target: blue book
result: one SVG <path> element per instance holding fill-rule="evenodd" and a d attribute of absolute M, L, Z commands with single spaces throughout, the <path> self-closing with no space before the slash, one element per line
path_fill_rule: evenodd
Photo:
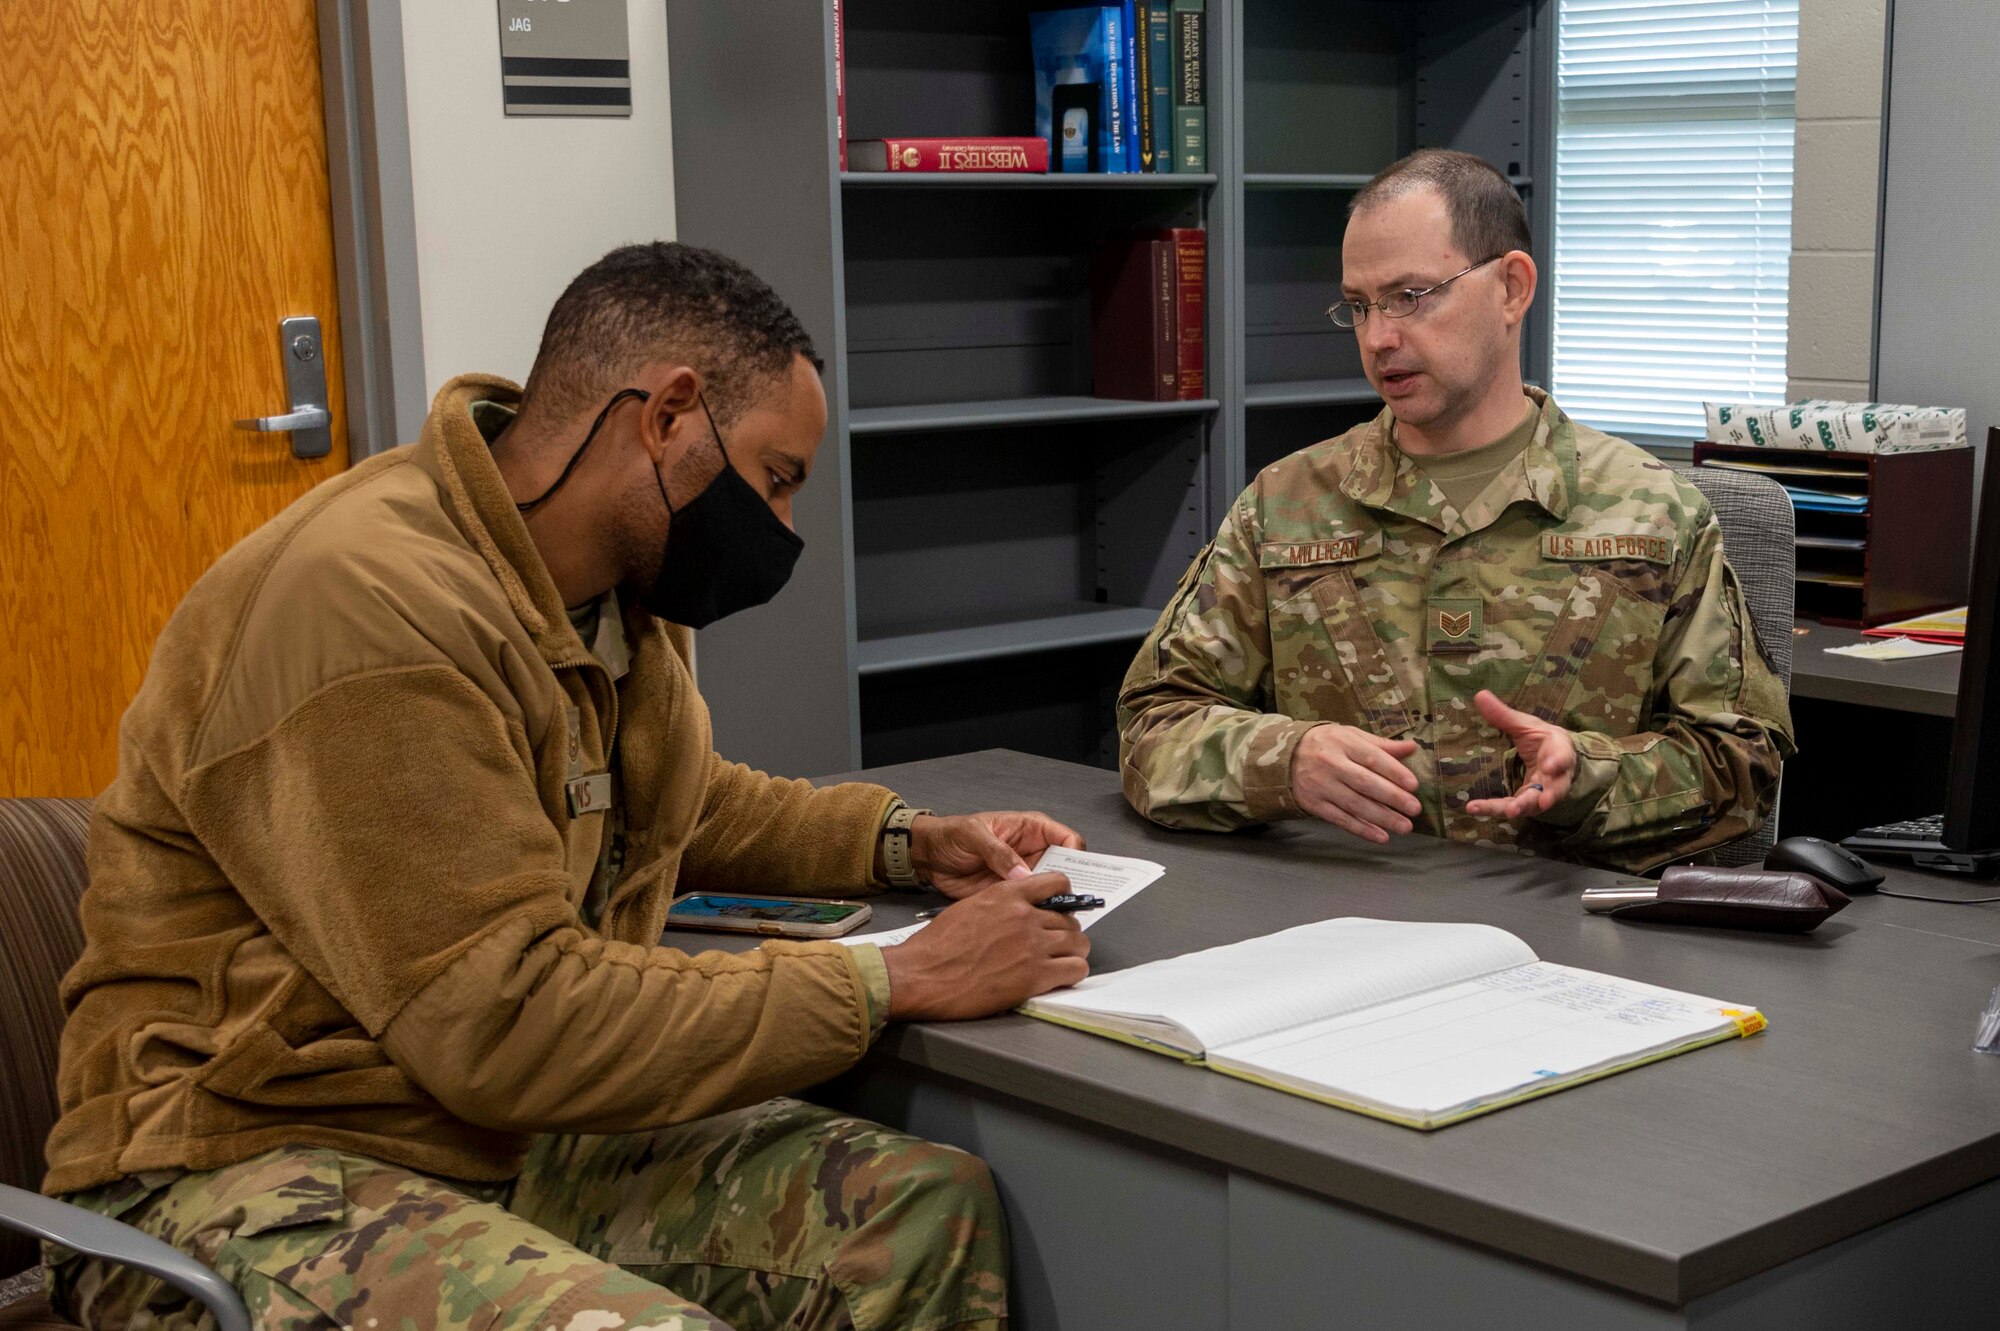
<path fill-rule="evenodd" d="M 1050 140 L 1051 171 L 1128 173 L 1133 139 L 1128 103 L 1131 72 L 1123 4 L 1103 6 L 1029 13 L 1031 48 L 1036 84 L 1036 133 Z"/>

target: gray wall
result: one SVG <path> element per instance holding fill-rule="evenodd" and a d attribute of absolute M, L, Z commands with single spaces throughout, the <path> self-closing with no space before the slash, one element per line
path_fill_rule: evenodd
<path fill-rule="evenodd" d="M 1973 441 L 1982 445 L 1988 425 L 2000 424 L 2000 17 L 1993 0 L 1896 0 L 1892 18 L 1876 391 L 1879 400 L 1966 407 Z"/>
<path fill-rule="evenodd" d="M 405 0 L 401 6 L 425 373 L 424 402 L 448 379 L 472 370 L 526 379 L 550 306 L 573 276 L 608 250 L 628 242 L 676 238 L 666 16 L 660 0 L 627 0 L 633 108 L 630 118 L 506 117 L 501 98 L 498 12 L 493 0 Z"/>

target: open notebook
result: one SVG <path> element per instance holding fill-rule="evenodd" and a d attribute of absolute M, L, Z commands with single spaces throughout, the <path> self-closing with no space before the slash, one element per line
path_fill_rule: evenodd
<path fill-rule="evenodd" d="M 1343 917 L 1111 973 L 1029 1001 L 1023 1013 L 1201 1063 L 1221 1072 L 1407 1126 L 1430 1129 L 1707 1044 L 1760 1031 L 1766 1022 L 1754 1009 L 1540 961 L 1524 942 L 1502 929 L 1476 924 L 1430 924 Z"/>

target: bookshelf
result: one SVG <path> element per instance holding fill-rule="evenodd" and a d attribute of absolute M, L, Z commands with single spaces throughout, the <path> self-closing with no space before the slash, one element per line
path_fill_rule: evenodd
<path fill-rule="evenodd" d="M 831 0 L 668 0 L 678 238 L 731 252 L 768 279 L 799 313 L 827 360 L 829 427 L 812 481 L 794 507 L 807 548 L 792 586 L 774 603 L 703 632 L 697 662 L 723 754 L 779 772 L 822 774 L 996 745 L 1097 764 L 1115 760 L 1112 701 L 1131 654 L 1231 501 L 1258 468 L 1379 411 L 1349 334 L 1330 325 L 1347 200 L 1377 169 L 1419 145 L 1463 147 L 1497 162 L 1523 193 L 1543 256 L 1550 226 L 1535 180 L 1552 166 L 1552 0 L 1207 0 L 1208 174 L 1022 176 L 840 173 L 834 144 Z M 1033 91 L 1026 14 L 1049 3 L 844 0 L 849 136 L 1032 133 Z M 1208 400 L 1165 404 L 1091 398 L 1086 254 L 1095 240 L 1130 227 L 1206 227 Z M 1529 379 L 1546 383 L 1546 297 L 1523 350 Z"/>

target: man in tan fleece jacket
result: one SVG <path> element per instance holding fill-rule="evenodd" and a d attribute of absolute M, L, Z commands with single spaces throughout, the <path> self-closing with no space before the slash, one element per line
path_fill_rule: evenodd
<path fill-rule="evenodd" d="M 83 957 L 66 980 L 60 1119 L 49 1141 L 46 1189 L 140 1226 L 220 1269 L 267 1327 L 332 1329 L 999 1326 L 1005 1319 L 1005 1235 L 989 1177 L 974 1158 L 777 1096 L 846 1070 L 890 1019 L 979 1017 L 1085 975 L 1087 945 L 1071 918 L 1033 906 L 1067 884 L 1025 862 L 1076 834 L 1037 813 L 928 817 L 870 784 L 815 789 L 722 761 L 688 667 L 685 630 L 770 597 L 797 556 L 790 501 L 809 473 L 827 414 L 809 338 L 771 289 L 735 262 L 689 246 L 656 244 L 619 249 L 578 276 L 554 307 L 527 388 L 469 375 L 442 388 L 419 440 L 322 485 L 219 560 L 175 612 L 121 730 L 121 772 L 95 808 Z M 960 900 L 898 948 L 774 941 L 746 954 L 686 954 L 656 946 L 672 896 L 693 889 L 855 894 L 917 876 Z M 57 1305 L 93 1328 L 195 1318 L 179 1296 L 142 1274 L 51 1251 Z"/>

